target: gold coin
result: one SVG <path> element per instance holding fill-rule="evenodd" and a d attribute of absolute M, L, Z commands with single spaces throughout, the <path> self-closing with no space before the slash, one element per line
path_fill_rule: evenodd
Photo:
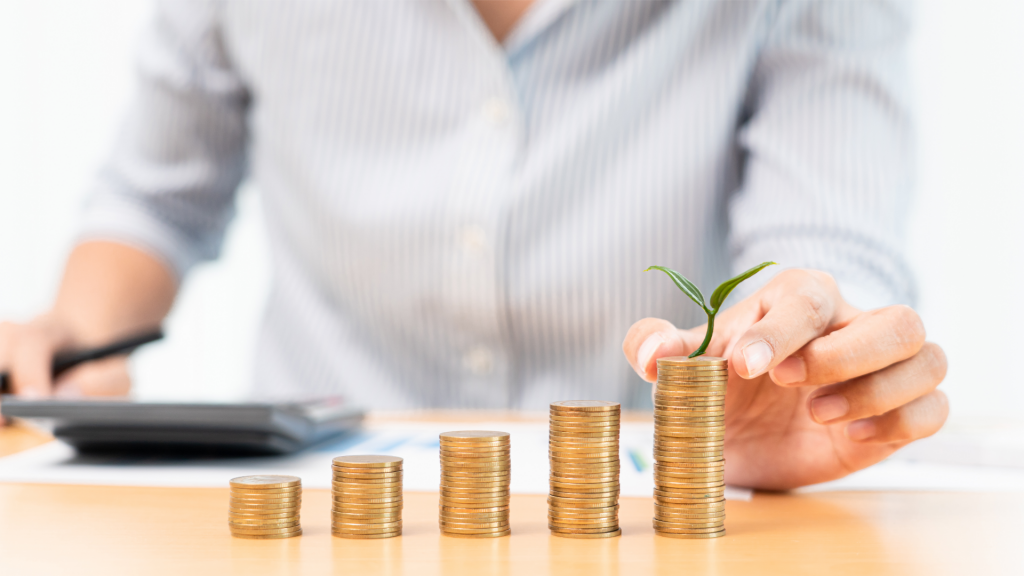
<path fill-rule="evenodd" d="M 665 521 L 692 521 L 697 522 L 724 519 L 725 515 L 725 511 L 721 510 L 709 512 L 693 513 L 677 513 L 676 510 L 659 505 L 655 507 L 655 517 Z"/>
<path fill-rule="evenodd" d="M 374 477 L 385 477 L 389 475 L 401 475 L 404 469 L 401 465 L 389 467 L 358 468 L 338 466 L 336 464 L 331 467 L 333 475 L 358 475 Z"/>
<path fill-rule="evenodd" d="M 237 535 L 241 534 L 246 535 L 268 535 L 289 533 L 301 528 L 297 525 L 287 527 L 267 529 L 257 529 L 241 528 L 233 526 L 229 528 L 233 535 Z"/>
<path fill-rule="evenodd" d="M 340 476 L 335 475 L 332 479 L 332 483 L 337 484 L 362 485 L 402 485 L 402 475 L 390 477 L 364 477 Z"/>
<path fill-rule="evenodd" d="M 556 530 L 560 533 L 565 534 L 590 534 L 605 533 L 619 529 L 617 525 L 613 526 L 597 527 L 593 528 L 573 527 L 553 526 L 549 523 L 549 529 Z"/>
<path fill-rule="evenodd" d="M 709 396 L 711 395 L 688 397 L 677 396 L 675 397 L 662 394 L 656 394 L 656 401 L 658 405 L 668 407 L 689 407 L 706 409 L 709 408 L 716 408 L 723 409 L 725 402 L 725 395 Z"/>
<path fill-rule="evenodd" d="M 716 504 L 724 502 L 724 498 L 720 496 L 716 497 L 702 498 L 694 498 L 672 497 L 659 494 L 655 496 L 655 501 L 661 504 L 676 506 L 674 505 L 692 504 L 696 506 L 701 505 L 707 505 Z"/>
<path fill-rule="evenodd" d="M 464 498 L 442 495 L 440 499 L 442 505 L 447 506 L 474 507 L 472 506 L 490 507 L 504 505 L 508 504 L 510 500 L 508 496 L 502 496 L 491 498 Z"/>
<path fill-rule="evenodd" d="M 568 499 L 597 499 L 602 500 L 618 498 L 621 490 L 617 488 L 600 492 L 583 492 L 575 491 L 559 488 L 549 488 L 549 496 L 551 496 Z"/>
<path fill-rule="evenodd" d="M 382 455 L 344 455 L 333 458 L 332 463 L 340 466 L 358 468 L 370 468 L 391 467 L 400 465 L 404 462 L 401 457 Z"/>
<path fill-rule="evenodd" d="M 548 478 L 550 487 L 562 490 L 571 490 L 579 492 L 595 492 L 616 490 L 620 487 L 618 480 L 591 484 L 561 483 L 557 477 Z"/>
<path fill-rule="evenodd" d="M 509 486 L 489 486 L 485 488 L 458 486 L 440 486 L 441 491 L 456 494 L 493 494 L 501 492 L 509 492 Z"/>
<path fill-rule="evenodd" d="M 497 481 L 509 478 L 511 469 L 509 466 L 504 469 L 489 470 L 491 469 L 482 469 L 475 467 L 461 468 L 443 465 L 441 467 L 441 477 L 447 476 L 452 478 L 470 482 L 477 481 Z"/>
<path fill-rule="evenodd" d="M 558 401 L 550 404 L 550 410 L 570 411 L 595 412 L 620 411 L 620 404 L 615 402 L 588 400 L 572 400 L 568 401 Z"/>
<path fill-rule="evenodd" d="M 586 434 L 597 433 L 597 431 L 618 431 L 621 426 L 616 422 L 609 424 L 602 422 L 597 422 L 592 425 L 562 424 L 557 422 L 552 422 L 548 424 L 548 429 L 554 431 L 562 431 L 569 434 Z"/>
<path fill-rule="evenodd" d="M 561 508 L 549 508 L 549 517 L 556 517 L 565 520 L 577 520 L 581 521 L 594 520 L 600 521 L 611 518 L 617 518 L 618 512 L 617 508 L 610 512 L 605 512 L 598 514 L 583 514 L 566 512 L 567 509 Z"/>
<path fill-rule="evenodd" d="M 442 455 L 440 457 L 441 465 L 469 465 L 480 466 L 504 464 L 510 464 L 511 460 L 509 456 L 490 457 L 482 458 L 472 458 L 454 457 Z"/>
<path fill-rule="evenodd" d="M 439 510 L 445 513 L 458 514 L 469 514 L 495 512 L 505 512 L 509 510 L 509 506 L 507 503 L 503 505 L 488 507 L 473 507 L 469 508 L 460 506 L 447 506 L 442 502 L 439 507 Z"/>
<path fill-rule="evenodd" d="M 339 488 L 366 490 L 385 490 L 400 489 L 403 485 L 403 481 L 372 482 L 358 481 L 352 481 L 350 478 L 343 481 L 332 480 L 332 487 Z"/>
<path fill-rule="evenodd" d="M 450 458 L 506 458 L 512 455 L 512 451 L 507 448 L 503 448 L 500 450 L 450 450 L 443 447 L 440 451 L 440 456 L 446 456 Z"/>
<path fill-rule="evenodd" d="M 667 486 L 671 488 L 717 488 L 725 486 L 725 482 L 720 479 L 703 481 L 691 479 L 674 480 L 654 477 L 654 486 Z"/>
<path fill-rule="evenodd" d="M 510 485 L 506 482 L 500 483 L 493 483 L 492 485 L 462 484 L 450 482 L 442 482 L 438 488 L 446 489 L 458 492 L 475 491 L 483 490 L 489 492 L 508 490 Z"/>
<path fill-rule="evenodd" d="M 400 495 L 403 491 L 401 486 L 376 489 L 349 487 L 339 487 L 337 486 L 332 489 L 332 494 L 360 497 L 370 497 L 374 498 L 381 497 L 392 497 L 396 495 Z"/>
<path fill-rule="evenodd" d="M 598 508 L 575 509 L 563 507 L 549 507 L 549 514 L 556 514 L 563 517 L 602 517 L 611 514 L 617 514 L 620 505 L 616 504 L 617 505 Z"/>
<path fill-rule="evenodd" d="M 619 421 L 600 421 L 584 422 L 562 421 L 552 419 L 549 423 L 549 429 L 559 429 L 571 432 L 579 431 L 580 432 L 585 432 L 599 430 L 615 430 L 620 429 L 620 425 Z"/>
<path fill-rule="evenodd" d="M 401 529 L 395 532 L 387 534 L 374 534 L 370 535 L 356 534 L 348 534 L 331 532 L 333 535 L 337 537 L 349 539 L 379 539 L 396 537 L 401 535 Z"/>
<path fill-rule="evenodd" d="M 509 514 L 509 510 L 491 512 L 473 513 L 451 513 L 439 508 L 439 517 L 450 519 L 454 521 L 476 521 L 474 520 L 488 521 L 495 518 L 508 518 Z"/>
<path fill-rule="evenodd" d="M 442 477 L 440 482 L 441 486 L 451 486 L 461 488 L 470 488 L 474 487 L 483 488 L 494 488 L 500 486 L 509 486 L 509 481 L 508 477 L 498 480 L 462 480 Z"/>
<path fill-rule="evenodd" d="M 724 526 L 724 518 L 718 521 L 706 522 L 699 522 L 695 523 L 689 522 L 666 521 L 655 516 L 656 528 L 663 529 L 670 527 L 680 530 L 684 530 L 691 531 L 695 530 L 720 529 Z"/>
<path fill-rule="evenodd" d="M 370 536 L 384 534 L 394 536 L 401 532 L 403 526 L 399 526 L 396 528 L 389 528 L 385 530 L 355 530 L 336 528 L 332 527 L 332 534 L 339 535 Z"/>
<path fill-rule="evenodd" d="M 441 472 L 441 476 L 446 476 L 467 478 L 490 477 L 498 478 L 499 477 L 507 477 L 511 470 L 478 470 L 471 468 L 460 468 L 442 467 Z"/>
<path fill-rule="evenodd" d="M 660 524 L 656 521 L 654 521 L 656 530 L 660 532 L 679 534 L 699 534 L 716 533 L 722 531 L 724 526 L 717 526 L 701 528 L 673 528 L 668 525 Z"/>
<path fill-rule="evenodd" d="M 257 498 L 240 498 L 233 495 L 228 502 L 233 503 L 251 505 L 259 505 L 288 504 L 301 502 L 301 497 L 277 498 L 265 498 L 261 499 Z"/>
<path fill-rule="evenodd" d="M 549 416 L 549 423 L 556 423 L 562 426 L 590 425 L 594 424 L 617 425 L 621 422 L 620 416 L 616 414 L 602 417 L 572 416 L 567 416 L 551 413 Z"/>
<path fill-rule="evenodd" d="M 259 496 L 263 497 L 276 494 L 281 495 L 301 494 L 301 487 L 276 488 L 272 489 L 253 489 L 230 487 L 230 494 Z"/>
<path fill-rule="evenodd" d="M 589 507 L 607 507 L 618 503 L 618 497 L 596 498 L 565 498 L 549 495 L 547 500 L 550 505 L 561 508 L 568 507 L 582 506 Z"/>
<path fill-rule="evenodd" d="M 361 504 L 371 505 L 380 504 L 394 504 L 401 503 L 403 500 L 401 495 L 391 497 L 369 498 L 360 498 L 335 495 L 332 500 L 339 503 L 356 505 Z"/>
<path fill-rule="evenodd" d="M 509 511 L 506 506 L 505 509 L 499 509 L 488 511 L 477 512 L 467 511 L 454 512 L 450 509 L 439 507 L 439 517 L 443 517 L 455 519 L 478 519 L 505 518 L 509 517 Z"/>
<path fill-rule="evenodd" d="M 457 528 L 444 526 L 446 527 L 440 527 L 441 533 L 448 535 L 454 534 L 469 535 L 477 535 L 496 534 L 509 531 L 509 527 L 479 528 Z"/>
<path fill-rule="evenodd" d="M 655 473 L 664 472 L 670 474 L 683 474 L 681 473 L 691 474 L 705 472 L 724 472 L 724 460 L 716 464 L 693 465 L 674 463 L 655 463 L 654 470 Z"/>
<path fill-rule="evenodd" d="M 454 533 L 446 532 L 442 531 L 442 534 L 449 537 L 470 538 L 494 538 L 507 536 L 511 534 L 511 530 L 507 530 L 503 532 L 475 535 L 469 535 Z"/>
<path fill-rule="evenodd" d="M 596 498 L 601 499 L 606 498 L 617 497 L 621 491 L 618 486 L 611 488 L 600 488 L 599 491 L 588 491 L 576 490 L 559 486 L 551 486 L 549 489 L 549 495 L 565 498 L 581 499 L 582 498 Z"/>
<path fill-rule="evenodd" d="M 403 469 L 388 470 L 366 469 L 355 469 L 332 467 L 332 472 L 334 477 L 357 478 L 401 478 L 403 475 Z"/>
<path fill-rule="evenodd" d="M 585 443 L 567 442 L 563 442 L 549 441 L 549 450 L 556 450 L 561 451 L 566 450 L 576 452 L 599 451 L 618 452 L 620 447 L 618 440 L 608 442 Z"/>
<path fill-rule="evenodd" d="M 377 523 L 355 522 L 344 518 L 332 517 L 332 527 L 342 530 L 360 530 L 391 531 L 401 525 L 401 520 L 397 520 Z"/>
<path fill-rule="evenodd" d="M 600 538 L 608 538 L 621 536 L 621 529 L 610 532 L 593 534 L 563 533 L 553 531 L 552 535 L 565 538 L 587 539 Z"/>
<path fill-rule="evenodd" d="M 441 519 L 439 521 L 439 526 L 447 528 L 466 529 L 507 528 L 509 524 L 508 520 L 500 521 L 461 522 L 454 522 L 449 520 Z"/>
<path fill-rule="evenodd" d="M 267 489 L 297 487 L 301 484 L 301 479 L 295 476 L 277 475 L 251 475 L 233 478 L 229 481 L 229 485 L 233 488 L 244 488 L 251 489 L 262 488 Z"/>
<path fill-rule="evenodd" d="M 614 526 L 618 524 L 618 518 L 617 514 L 591 518 L 568 517 L 564 515 L 549 513 L 548 518 L 549 527 L 551 524 L 570 527 L 573 526 L 580 526 L 595 527 L 603 525 L 610 525 Z"/>
<path fill-rule="evenodd" d="M 229 509 L 229 519 L 274 519 L 295 517 L 296 513 L 292 512 L 274 513 L 267 514 L 257 513 L 246 513 L 234 512 Z"/>
<path fill-rule="evenodd" d="M 604 469 L 593 469 L 583 467 L 569 470 L 561 469 L 558 470 L 552 469 L 549 478 L 553 480 L 569 482 L 590 482 L 601 481 L 604 479 L 618 479 L 620 471 L 618 468 Z"/>
<path fill-rule="evenodd" d="M 613 468 L 617 466 L 621 466 L 621 461 L 617 455 L 613 457 L 587 458 L 566 458 L 549 456 L 549 464 L 553 467 L 563 466 L 572 468 L 575 467 L 598 470 L 604 468 Z"/>
<path fill-rule="evenodd" d="M 332 519 L 339 521 L 343 521 L 349 523 L 358 523 L 373 524 L 399 521 L 403 518 L 401 513 L 385 514 L 379 514 L 368 517 L 365 515 L 358 515 L 332 511 Z"/>
<path fill-rule="evenodd" d="M 245 530 L 248 529 L 257 529 L 264 530 L 277 529 L 291 527 L 299 525 L 299 519 L 286 519 L 273 522 L 268 522 L 229 520 L 229 525 L 233 530 L 237 528 Z"/>
<path fill-rule="evenodd" d="M 726 358 L 703 355 L 692 358 L 685 356 L 662 357 L 657 360 L 659 366 L 663 364 L 671 366 L 693 366 L 716 365 L 726 365 L 728 361 Z"/>
<path fill-rule="evenodd" d="M 237 538 L 250 539 L 281 539 L 294 537 L 302 534 L 302 530 L 300 529 L 295 531 L 282 534 L 264 535 L 253 535 L 232 533 L 232 536 Z"/>
<path fill-rule="evenodd" d="M 686 408 L 679 406 L 655 406 L 654 409 L 658 414 L 667 414 L 674 417 L 689 418 L 695 417 L 717 419 L 725 419 L 725 410 L 709 410 L 701 408 Z"/>
<path fill-rule="evenodd" d="M 440 434 L 441 441 L 454 442 L 485 442 L 508 441 L 510 438 L 510 434 L 506 432 L 496 431 L 472 430 L 465 430 L 461 431 L 453 431 Z"/>
<path fill-rule="evenodd" d="M 548 528 L 553 529 L 571 531 L 583 530 L 589 533 L 593 533 L 601 531 L 607 531 L 607 529 L 615 529 L 619 527 L 619 520 L 611 520 L 596 522 L 574 522 L 558 521 L 549 517 Z"/>
<path fill-rule="evenodd" d="M 235 505 L 229 505 L 229 512 L 250 513 L 277 513 L 296 512 L 301 508 L 297 505 L 291 506 L 257 506 Z"/>

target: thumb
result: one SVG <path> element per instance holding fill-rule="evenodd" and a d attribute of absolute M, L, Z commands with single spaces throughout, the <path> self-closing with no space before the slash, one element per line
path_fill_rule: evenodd
<path fill-rule="evenodd" d="M 654 318 L 646 318 L 635 323 L 630 329 L 623 343 L 623 352 L 630 364 L 640 377 L 649 382 L 655 382 L 657 378 L 657 367 L 656 362 L 658 358 L 688 354 L 699 345 L 701 337 L 695 337 L 692 330 L 680 330 L 666 320 Z"/>

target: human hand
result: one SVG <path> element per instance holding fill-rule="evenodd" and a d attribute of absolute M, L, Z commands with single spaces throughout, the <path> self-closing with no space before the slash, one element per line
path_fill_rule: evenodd
<path fill-rule="evenodd" d="M 905 306 L 894 306 L 861 312 L 843 300 L 834 279 L 826 273 L 810 270 L 786 270 L 753 295 L 717 316 L 715 332 L 706 354 L 729 359 L 729 382 L 726 397 L 726 481 L 731 484 L 779 490 L 832 480 L 877 463 L 910 442 L 938 432 L 949 414 L 945 393 L 935 389 L 946 375 L 947 361 L 939 345 L 925 341 L 925 329 L 917 313 Z M 639 375 L 649 382 L 657 382 L 657 358 L 688 355 L 700 345 L 707 326 L 681 331 L 663 319 L 648 318 L 633 324 L 623 343 L 624 355 Z"/>
<path fill-rule="evenodd" d="M 84 346 L 65 323 L 50 315 L 44 315 L 24 324 L 8 322 L 0 323 L 0 371 L 8 371 L 13 394 L 29 397 L 45 397 L 53 394 L 62 397 L 97 396 L 125 395 L 131 386 L 125 357 L 113 357 L 80 365 L 64 372 L 54 380 L 51 374 L 53 358 L 57 351 Z"/>

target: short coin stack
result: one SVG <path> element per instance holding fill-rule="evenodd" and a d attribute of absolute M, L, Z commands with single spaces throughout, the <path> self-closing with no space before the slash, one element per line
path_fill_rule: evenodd
<path fill-rule="evenodd" d="M 507 432 L 489 431 L 457 431 L 440 434 L 441 481 L 440 485 L 439 522 L 441 531 L 444 535 L 473 538 L 499 537 L 509 535 L 510 436 Z"/>
<path fill-rule="evenodd" d="M 232 535 L 239 538 L 258 539 L 276 539 L 297 536 L 302 533 L 299 517 L 301 505 L 301 481 L 299 477 L 275 475 L 254 475 L 230 479 L 229 526 Z"/>
<path fill-rule="evenodd" d="M 654 402 L 655 432 L 654 445 L 655 515 L 653 523 L 657 534 L 677 538 L 713 538 L 725 535 L 724 468 L 724 408 L 728 372 L 727 361 L 723 358 L 700 356 L 695 358 L 671 357 L 658 359 L 658 379 Z"/>
<path fill-rule="evenodd" d="M 332 466 L 333 473 L 332 490 L 332 533 L 336 536 L 353 539 L 377 539 L 394 537 L 402 534 L 402 515 L 403 458 L 381 455 L 352 455 L 333 458 Z"/>
<path fill-rule="evenodd" d="M 620 404 L 614 402 L 594 401 L 563 401 L 550 404 L 549 456 L 550 462 L 549 526 L 554 535 L 572 538 L 604 538 L 622 535 L 618 524 Z"/>

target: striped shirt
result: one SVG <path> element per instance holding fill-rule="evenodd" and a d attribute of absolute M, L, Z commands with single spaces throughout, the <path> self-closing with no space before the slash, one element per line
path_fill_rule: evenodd
<path fill-rule="evenodd" d="M 234 1 L 170 0 L 162 2 L 140 48 L 138 92 L 121 134 L 85 208 L 82 238 L 118 240 L 152 251 L 183 276 L 194 263 L 217 256 L 240 181 L 251 178 L 262 197 L 272 255 L 273 283 L 255 358 L 253 397 L 294 400 L 339 394 L 369 408 L 541 408 L 558 399 L 596 398 L 622 401 L 625 407 L 649 405 L 649 387 L 633 373 L 620 350 L 630 324 L 653 315 L 687 328 L 703 322 L 702 313 L 662 275 L 640 273 L 652 263 L 676 268 L 708 291 L 731 274 L 765 260 L 831 272 L 849 301 L 864 308 L 912 300 L 913 286 L 902 248 L 913 158 L 904 49 L 910 24 L 904 7 L 886 2 L 700 1 L 605 2 L 538 0 L 502 45 L 496 42 L 468 1 Z M 738 301 L 769 279 L 767 272 L 742 286 L 730 302 Z"/>

